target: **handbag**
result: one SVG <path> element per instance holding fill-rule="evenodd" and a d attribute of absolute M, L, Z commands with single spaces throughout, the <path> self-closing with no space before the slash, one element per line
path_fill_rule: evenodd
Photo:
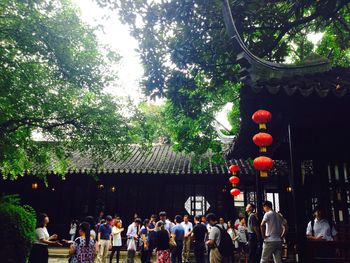
<path fill-rule="evenodd" d="M 132 237 L 132 240 L 131 238 L 127 247 L 127 250 L 130 251 L 136 251 L 136 246 L 135 241 Z"/>
<path fill-rule="evenodd" d="M 169 246 L 171 251 L 175 249 L 177 246 L 176 242 L 173 236 L 170 235 L 169 240 Z"/>

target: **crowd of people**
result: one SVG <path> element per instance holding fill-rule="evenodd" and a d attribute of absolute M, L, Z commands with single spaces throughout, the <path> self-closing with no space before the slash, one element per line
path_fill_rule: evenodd
<path fill-rule="evenodd" d="M 117 263 L 120 263 L 120 252 L 123 245 L 122 234 L 126 236 L 127 263 L 133 263 L 135 258 L 139 251 L 141 263 L 149 263 L 153 254 L 156 253 L 157 263 L 189 263 L 190 249 L 192 244 L 196 263 L 222 263 L 235 262 L 235 255 L 246 257 L 246 262 L 255 263 L 266 263 L 272 256 L 275 263 L 282 263 L 282 242 L 288 230 L 287 222 L 280 213 L 273 211 L 271 202 L 265 201 L 263 205 L 264 215 L 260 222 L 255 212 L 254 204 L 248 204 L 245 209 L 247 217 L 241 215 L 235 222 L 231 221 L 225 222 L 224 218 L 219 218 L 213 213 L 201 216 L 194 216 L 192 224 L 189 215 L 176 215 L 174 220 L 170 220 L 164 211 L 143 220 L 135 215 L 132 223 L 125 229 L 121 217 L 104 216 L 104 212 L 100 213 L 96 223 L 93 217 L 89 215 L 80 225 L 76 220 L 72 221 L 69 232 L 71 239 L 63 241 L 69 245 L 69 262 L 74 263 L 112 263 L 115 256 Z M 46 226 L 50 222 L 47 214 L 41 214 L 38 219 L 38 226 L 36 230 L 36 240 L 29 259 L 29 263 L 47 263 L 48 257 L 47 245 L 61 245 L 56 235 L 49 236 Z M 322 218 L 323 214 L 320 209 L 315 209 L 315 219 L 309 223 L 306 236 L 310 239 L 322 239 L 329 240 L 336 235 L 334 228 Z M 108 250 L 112 251 L 108 259 Z M 77 238 L 73 232 L 77 230 Z"/>

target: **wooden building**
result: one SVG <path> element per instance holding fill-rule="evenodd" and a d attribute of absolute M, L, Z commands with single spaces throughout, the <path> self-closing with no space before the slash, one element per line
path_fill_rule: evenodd
<path fill-rule="evenodd" d="M 310 220 L 313 208 L 316 204 L 324 207 L 328 212 L 329 218 L 335 222 L 340 233 L 350 224 L 350 141 L 347 137 L 350 133 L 350 68 L 332 68 L 329 62 L 325 60 L 302 65 L 288 65 L 268 62 L 253 55 L 247 48 L 240 37 L 236 29 L 228 1 L 223 0 L 223 12 L 228 33 L 233 42 L 237 58 L 236 62 L 241 66 L 240 74 L 243 85 L 240 92 L 241 127 L 238 135 L 227 154 L 228 159 L 241 158 L 245 159 L 254 158 L 259 155 L 257 146 L 252 142 L 252 138 L 258 131 L 258 127 L 252 120 L 253 113 L 261 108 L 272 112 L 272 120 L 268 125 L 268 131 L 274 138 L 273 144 L 269 149 L 269 153 L 272 159 L 285 160 L 289 166 L 288 189 L 282 184 L 276 187 L 275 191 L 287 198 L 287 206 L 281 208 L 290 223 L 295 234 L 296 243 L 299 247 L 300 261 L 305 262 L 305 241 L 306 224 Z M 277 179 L 272 176 L 261 179 L 266 198 L 266 191 L 271 186 L 269 181 Z M 338 262 L 348 262 L 349 258 Z"/>
<path fill-rule="evenodd" d="M 155 145 L 150 153 L 146 153 L 136 146 L 131 147 L 130 154 L 126 159 L 121 157 L 116 161 L 106 160 L 100 169 L 96 170 L 96 166 L 89 157 L 78 154 L 73 155 L 71 167 L 65 179 L 53 174 L 49 174 L 47 184 L 32 175 L 22 177 L 15 181 L 1 181 L 0 188 L 0 193 L 19 193 L 24 203 L 31 205 L 38 212 L 46 212 L 50 217 L 50 230 L 65 236 L 69 233 L 67 229 L 72 219 L 81 219 L 88 215 L 96 216 L 100 210 L 112 215 L 118 214 L 127 224 L 131 221 L 135 212 L 143 219 L 161 211 L 166 211 L 172 219 L 177 214 L 182 215 L 186 213 L 192 215 L 213 212 L 227 219 L 235 219 L 239 210 L 245 206 L 243 202 L 236 201 L 236 207 L 229 192 L 231 188 L 228 182 L 229 173 L 227 168 L 229 164 L 219 165 L 213 165 L 210 161 L 210 153 L 208 165 L 193 166 L 193 155 L 174 152 L 169 144 Z M 249 162 L 234 160 L 241 168 L 240 174 L 244 182 L 254 181 L 254 171 Z M 278 169 L 278 165 L 273 173 L 280 173 Z M 281 168 L 286 164 L 280 163 Z M 197 167 L 206 167 L 201 169 Z"/>

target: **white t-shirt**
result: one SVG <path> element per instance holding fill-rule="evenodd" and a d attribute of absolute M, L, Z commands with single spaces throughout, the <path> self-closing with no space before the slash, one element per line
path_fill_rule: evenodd
<path fill-rule="evenodd" d="M 187 222 L 187 224 L 184 222 L 182 222 L 181 225 L 181 227 L 182 225 L 185 231 L 185 235 L 189 232 L 193 230 L 193 226 L 191 222 Z"/>
<path fill-rule="evenodd" d="M 316 218 L 314 221 L 314 236 L 317 238 L 321 236 L 327 241 L 333 241 L 333 235 L 334 237 L 337 233 L 337 232 L 333 226 L 331 230 L 331 228 L 328 221 L 325 219 L 318 220 Z M 311 221 L 310 221 L 307 226 L 306 235 L 312 235 L 312 228 Z"/>
<path fill-rule="evenodd" d="M 47 245 L 46 243 L 39 241 L 42 239 L 48 240 L 49 238 L 49 234 L 46 227 L 38 227 L 40 228 L 36 228 L 35 232 L 36 236 L 36 239 L 34 243 L 37 244 Z"/>
<path fill-rule="evenodd" d="M 113 226 L 112 229 L 112 238 L 113 236 L 112 242 L 112 246 L 122 246 L 122 243 L 121 232 L 117 233 L 118 230 L 116 226 Z"/>
<path fill-rule="evenodd" d="M 273 211 L 269 211 L 264 214 L 263 221 L 266 221 L 266 228 L 265 235 L 266 237 L 264 241 L 268 242 L 275 241 L 282 241 L 281 235 L 282 233 L 283 219 L 280 215 Z"/>

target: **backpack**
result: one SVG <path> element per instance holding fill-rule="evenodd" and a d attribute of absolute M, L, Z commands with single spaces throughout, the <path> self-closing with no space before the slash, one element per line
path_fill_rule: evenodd
<path fill-rule="evenodd" d="M 218 249 L 220 253 L 223 257 L 228 257 L 232 256 L 234 252 L 234 248 L 232 240 L 229 234 L 219 226 L 215 225 L 220 231 L 221 235 L 220 236 L 220 243 L 218 247 Z"/>

